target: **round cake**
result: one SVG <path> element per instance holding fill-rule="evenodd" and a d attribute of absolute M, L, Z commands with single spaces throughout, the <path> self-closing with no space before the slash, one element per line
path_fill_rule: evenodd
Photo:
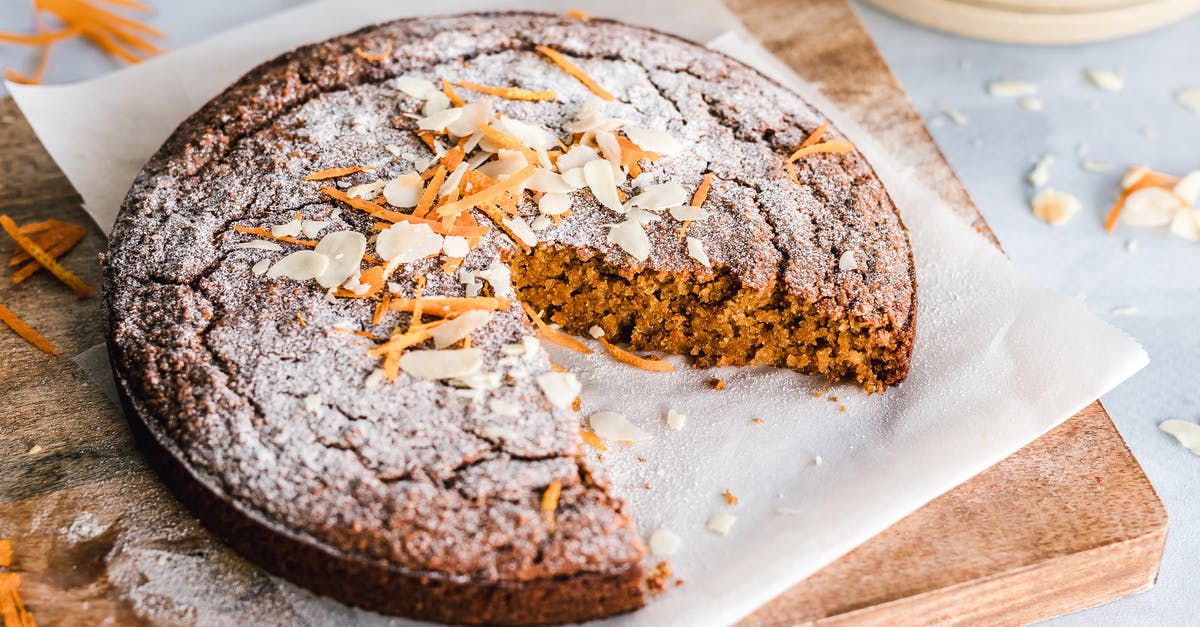
<path fill-rule="evenodd" d="M 607 20 L 506 12 L 400 20 L 303 47 L 254 69 L 184 122 L 143 169 L 126 198 L 105 253 L 105 305 L 113 370 L 131 422 L 166 484 L 220 537 L 263 567 L 320 593 L 376 611 L 432 621 L 489 624 L 574 622 L 633 610 L 646 603 L 643 542 L 602 469 L 584 459 L 575 377 L 550 363 L 543 340 L 588 350 L 566 332 L 597 337 L 620 359 L 653 370 L 666 363 L 619 347 L 684 354 L 698 366 L 764 364 L 856 382 L 878 392 L 906 377 L 914 334 L 916 287 L 907 233 L 884 188 L 852 145 L 802 98 L 735 60 L 672 36 Z"/>

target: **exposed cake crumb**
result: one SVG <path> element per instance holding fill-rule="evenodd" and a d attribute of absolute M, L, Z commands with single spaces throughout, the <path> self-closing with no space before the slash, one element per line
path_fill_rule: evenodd
<path fill-rule="evenodd" d="M 763 424 L 763 419 L 758 417 L 753 417 L 755 418 L 751 418 L 751 423 L 754 424 L 758 425 L 759 424 Z"/>
<path fill-rule="evenodd" d="M 648 574 L 645 579 L 647 588 L 651 594 L 660 594 L 665 591 L 670 581 L 674 574 L 669 559 L 666 559 L 656 565 Z"/>
<path fill-rule="evenodd" d="M 729 489 L 725 489 L 722 493 L 722 495 L 728 505 L 739 505 L 739 500 Z"/>
<path fill-rule="evenodd" d="M 714 390 L 723 390 L 727 389 L 727 385 L 724 379 L 720 378 L 711 378 L 708 382 L 710 387 Z"/>

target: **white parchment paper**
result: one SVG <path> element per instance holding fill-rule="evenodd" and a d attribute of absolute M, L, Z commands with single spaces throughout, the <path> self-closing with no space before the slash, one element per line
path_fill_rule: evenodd
<path fill-rule="evenodd" d="M 857 145 L 882 177 L 909 227 L 919 282 L 918 338 L 908 382 L 881 395 L 867 396 L 850 386 L 839 386 L 815 398 L 823 383 L 785 370 L 753 368 L 649 374 L 614 362 L 599 352 L 587 356 L 553 348 L 555 361 L 577 372 L 584 384 L 583 415 L 604 409 L 622 412 L 654 437 L 633 447 L 611 447 L 604 460 L 646 535 L 663 526 L 683 536 L 684 546 L 671 561 L 685 583 L 652 600 L 646 609 L 608 622 L 627 625 L 724 624 L 737 620 L 937 496 L 1021 448 L 1136 372 L 1149 361 L 1145 353 L 1126 335 L 1089 315 L 1082 305 L 1041 288 L 968 227 L 932 191 L 914 182 L 901 154 L 892 154 L 747 35 L 718 1 L 620 2 L 569 2 L 570 6 L 681 34 L 742 59 L 800 91 L 823 110 Z M 147 158 L 185 117 L 251 67 L 293 47 L 393 17 L 467 10 L 518 8 L 564 11 L 568 3 L 548 1 L 504 3 L 454 1 L 433 3 L 326 0 L 240 27 L 201 43 L 96 80 L 62 87 L 8 86 L 41 140 L 83 197 L 89 213 L 107 230 L 131 181 Z M 299 603 L 295 610 L 316 620 L 347 616 L 331 601 Z M 728 537 L 705 530 L 707 518 L 721 512 L 738 517 Z M 689 416 L 682 431 L 669 430 L 662 419 L 668 408 Z M 704 383 L 713 376 L 726 379 L 728 390 L 712 391 Z M 728 488 L 741 502 L 732 507 L 719 494 Z M 92 360 L 97 376 L 107 378 L 102 360 Z M 356 611 L 360 623 L 381 619 Z"/>

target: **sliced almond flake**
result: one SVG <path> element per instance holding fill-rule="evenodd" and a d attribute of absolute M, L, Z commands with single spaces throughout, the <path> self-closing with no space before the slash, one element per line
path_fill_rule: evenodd
<path fill-rule="evenodd" d="M 483 436 L 495 440 L 516 440 L 520 438 L 520 434 L 512 429 L 496 425 L 485 425 L 482 431 Z"/>
<path fill-rule="evenodd" d="M 585 167 L 579 167 L 564 171 L 563 170 L 562 176 L 564 181 L 576 190 L 581 189 L 588 186 L 585 175 Z"/>
<path fill-rule="evenodd" d="M 699 239 L 690 236 L 686 238 L 686 247 L 689 256 L 706 267 L 711 268 L 711 263 L 702 243 Z"/>
<path fill-rule="evenodd" d="M 284 250 L 280 244 L 267 240 L 253 240 L 233 245 L 235 249 L 256 249 L 276 252 Z"/>
<path fill-rule="evenodd" d="M 682 205 L 670 208 L 670 215 L 675 219 L 682 222 L 686 221 L 693 222 L 706 220 L 709 216 L 709 212 L 702 208 L 689 205 Z"/>
<path fill-rule="evenodd" d="M 437 155 L 429 157 L 421 158 L 417 158 L 413 160 L 414 169 L 421 171 L 427 170 L 435 164 L 439 159 Z"/>
<path fill-rule="evenodd" d="M 538 243 L 539 239 L 537 234 L 523 218 L 514 216 L 503 219 L 502 223 L 527 246 L 532 247 Z"/>
<path fill-rule="evenodd" d="M 477 137 L 481 125 L 491 119 L 493 115 L 491 100 L 484 98 L 470 103 L 461 108 L 461 116 L 446 127 L 449 132 L 458 137 L 473 137 L 473 142 L 464 147 L 469 153 L 479 142 L 481 136 Z"/>
<path fill-rule="evenodd" d="M 329 262 L 321 273 L 316 277 L 319 284 L 326 289 L 337 287 L 354 275 L 358 273 L 362 258 L 366 250 L 366 237 L 361 233 L 354 231 L 338 231 L 326 235 L 318 243 L 313 252 L 323 255 L 328 258 Z"/>
<path fill-rule="evenodd" d="M 521 171 L 527 165 L 527 161 L 524 156 L 520 151 L 505 149 L 500 149 L 497 153 L 497 159 L 490 161 L 479 168 L 479 172 L 493 179 L 500 180 Z"/>
<path fill-rule="evenodd" d="M 597 338 L 604 337 L 605 335 L 604 329 L 597 325 L 592 325 L 589 329 L 589 333 L 593 338 Z"/>
<path fill-rule="evenodd" d="M 667 132 L 661 130 L 644 128 L 626 128 L 624 133 L 633 143 L 643 150 L 658 153 L 662 155 L 670 155 L 678 152 L 684 147 L 681 143 Z"/>
<path fill-rule="evenodd" d="M 685 205 L 689 200 L 689 194 L 683 186 L 677 183 L 665 183 L 661 184 L 650 185 L 642 189 L 640 193 L 629 199 L 628 203 L 632 206 L 649 210 L 660 210 Z"/>
<path fill-rule="evenodd" d="M 463 339 L 476 330 L 489 322 L 493 317 L 493 312 L 480 310 L 467 310 L 455 318 L 444 323 L 430 331 L 435 343 L 435 348 L 446 348 Z"/>
<path fill-rule="evenodd" d="M 1038 91 L 1037 85 L 1029 82 L 1012 80 L 1000 80 L 990 82 L 987 86 L 987 90 L 990 95 L 996 97 L 1013 97 L 1030 96 L 1035 95 Z"/>
<path fill-rule="evenodd" d="M 503 376 L 499 373 L 493 372 L 477 372 L 450 379 L 450 383 L 456 386 L 468 388 L 477 391 L 489 391 L 497 389 L 501 386 Z M 481 396 L 478 400 L 482 400 Z"/>
<path fill-rule="evenodd" d="M 736 517 L 730 514 L 718 514 L 710 517 L 707 522 L 706 528 L 722 536 L 727 536 L 731 530 L 736 521 Z"/>
<path fill-rule="evenodd" d="M 445 132 L 448 126 L 459 120 L 463 112 L 463 108 L 451 108 L 433 114 L 429 116 L 417 119 L 417 128 L 421 130 L 428 130 L 438 132 Z"/>
<path fill-rule="evenodd" d="M 858 270 L 858 264 L 855 256 L 854 251 L 847 250 L 839 257 L 839 271 L 845 272 L 850 271 Z"/>
<path fill-rule="evenodd" d="M 552 405 L 561 408 L 569 407 L 579 395 L 582 388 L 574 374 L 567 372 L 553 372 L 540 375 L 536 378 L 536 382 Z"/>
<path fill-rule="evenodd" d="M 1169 229 L 1171 233 L 1179 237 L 1193 241 L 1200 240 L 1200 210 L 1191 208 L 1182 208 L 1173 216 Z"/>
<path fill-rule="evenodd" d="M 1189 173 L 1180 179 L 1172 190 L 1186 203 L 1191 206 L 1195 207 L 1200 199 L 1200 169 Z"/>
<path fill-rule="evenodd" d="M 412 97 L 424 100 L 431 92 L 440 92 L 437 86 L 430 81 L 422 78 L 410 76 L 399 76 L 392 80 L 393 87 L 402 92 Z"/>
<path fill-rule="evenodd" d="M 397 282 L 389 281 L 387 284 L 388 292 L 394 294 L 400 294 L 404 292 L 403 286 Z"/>
<path fill-rule="evenodd" d="M 618 195 L 618 191 L 609 162 L 601 160 L 587 162 L 583 169 L 585 181 L 595 197 L 603 206 L 622 214 L 624 210 Z"/>
<path fill-rule="evenodd" d="M 622 159 L 622 151 L 619 143 L 614 133 L 607 131 L 600 131 L 595 133 L 596 144 L 600 149 L 601 155 L 607 160 L 620 166 Z"/>
<path fill-rule="evenodd" d="M 574 191 L 574 187 L 566 182 L 561 175 L 547 168 L 542 168 L 535 171 L 535 172 L 526 183 L 526 188 L 536 192 L 561 195 L 568 194 Z"/>
<path fill-rule="evenodd" d="M 381 368 L 377 368 L 370 373 L 364 380 L 364 388 L 369 389 L 376 388 L 386 380 L 386 372 Z"/>
<path fill-rule="evenodd" d="M 1176 102 L 1181 106 L 1193 112 L 1200 112 L 1200 85 L 1195 85 L 1179 90 L 1175 95 Z"/>
<path fill-rule="evenodd" d="M 256 276 L 260 276 L 266 272 L 269 268 L 271 264 L 270 260 L 266 259 L 263 259 L 254 264 L 251 268 L 251 272 Z"/>
<path fill-rule="evenodd" d="M 1176 213 L 1183 208 L 1178 198 L 1172 193 L 1164 189 L 1153 187 L 1148 187 L 1134 191 L 1127 199 L 1123 210 L 1120 216 L 1121 221 L 1132 226 L 1149 227 L 1167 226 L 1171 223 Z"/>
<path fill-rule="evenodd" d="M 292 253 L 279 260 L 267 270 L 266 275 L 269 278 L 287 277 L 298 281 L 305 281 L 315 278 L 324 272 L 329 263 L 329 258 L 312 250 L 301 250 Z"/>
<path fill-rule="evenodd" d="M 1189 449 L 1196 455 L 1200 455 L 1200 424 L 1198 424 L 1187 421 L 1175 419 L 1170 419 L 1159 424 L 1159 428 L 1164 432 L 1173 436 L 1180 444 Z"/>
<path fill-rule="evenodd" d="M 519 415 L 521 408 L 516 404 L 500 399 L 492 399 L 488 402 L 488 406 L 491 411 L 499 415 L 509 417 L 515 417 Z"/>
<path fill-rule="evenodd" d="M 1035 97 L 1029 96 L 1018 98 L 1018 105 L 1024 109 L 1032 111 L 1040 111 L 1044 109 L 1044 105 L 1043 101 Z"/>
<path fill-rule="evenodd" d="M 578 144 L 573 146 L 564 154 L 557 159 L 556 165 L 560 173 L 576 168 L 581 168 L 587 163 L 601 158 L 600 154 L 592 147 Z"/>
<path fill-rule="evenodd" d="M 554 165 L 549 156 L 548 150 L 537 150 L 537 159 L 538 163 L 544 170 L 553 172 L 554 168 Z"/>
<path fill-rule="evenodd" d="M 660 528 L 652 533 L 648 541 L 649 547 L 652 553 L 658 556 L 671 556 L 677 553 L 682 546 L 683 540 L 679 535 L 668 529 Z"/>
<path fill-rule="evenodd" d="M 635 221 L 626 221 L 612 227 L 607 237 L 607 241 L 620 247 L 640 262 L 644 262 L 648 258 L 650 250 L 650 241 L 642 225 Z"/>
<path fill-rule="evenodd" d="M 492 158 L 492 154 L 484 151 L 480 151 L 468 158 L 465 162 L 470 170 L 476 170 Z"/>
<path fill-rule="evenodd" d="M 1096 87 L 1105 91 L 1114 92 L 1120 92 L 1124 87 L 1124 80 L 1112 71 L 1101 69 L 1089 69 L 1086 73 L 1088 79 Z"/>
<path fill-rule="evenodd" d="M 583 133 L 605 131 L 614 131 L 628 124 L 627 120 L 606 117 L 600 114 L 603 106 L 600 101 L 594 100 L 584 104 L 576 114 L 573 120 L 565 125 L 564 129 L 570 133 Z"/>
<path fill-rule="evenodd" d="M 386 182 L 381 180 L 352 186 L 347 189 L 347 195 L 353 198 L 357 198 L 373 200 L 382 194 Z"/>
<path fill-rule="evenodd" d="M 403 157 L 404 154 L 402 148 L 397 145 L 393 144 L 387 144 L 383 147 L 388 153 L 395 157 Z"/>
<path fill-rule="evenodd" d="M 632 423 L 622 414 L 610 411 L 602 411 L 591 415 L 588 420 L 592 431 L 601 438 L 612 441 L 621 441 L 638 442 L 651 439 L 650 434 Z"/>
<path fill-rule="evenodd" d="M 1033 214 L 1040 219 L 1054 226 L 1061 226 L 1071 219 L 1081 208 L 1081 203 L 1075 196 L 1063 191 L 1052 189 L 1043 189 L 1032 199 L 1031 206 Z"/>
<path fill-rule="evenodd" d="M 686 420 L 686 416 L 673 409 L 669 409 L 666 415 L 666 422 L 669 428 L 676 431 L 680 430 L 685 426 Z"/>
<path fill-rule="evenodd" d="M 411 350 L 404 353 L 398 360 L 400 369 L 415 377 L 430 379 L 446 379 L 465 376 L 479 371 L 483 364 L 483 353 L 476 347 L 466 349 L 438 350 Z"/>
<path fill-rule="evenodd" d="M 302 232 L 306 238 L 314 238 L 318 236 L 322 230 L 326 228 L 329 224 L 329 221 L 307 220 L 302 220 Z"/>
<path fill-rule="evenodd" d="M 946 117 L 956 124 L 962 126 L 969 124 L 969 119 L 967 116 L 957 109 L 952 107 L 942 107 L 941 111 Z"/>
<path fill-rule="evenodd" d="M 271 225 L 270 230 L 271 234 L 277 237 L 296 237 L 301 234 L 302 226 L 302 220 L 298 219 L 294 219 L 284 224 L 276 225 Z"/>
<path fill-rule="evenodd" d="M 441 253 L 444 245 L 444 238 L 433 231 L 428 224 L 416 224 L 408 222 L 398 222 L 379 233 L 376 243 L 376 251 L 382 260 L 406 263 Z"/>
<path fill-rule="evenodd" d="M 427 117 L 451 108 L 451 103 L 448 97 L 440 90 L 431 92 L 426 96 L 422 111 L 423 115 Z"/>
<path fill-rule="evenodd" d="M 477 272 L 476 276 L 486 281 L 492 286 L 494 292 L 498 294 L 512 292 L 511 271 L 508 265 L 496 260 L 487 269 Z"/>
<path fill-rule="evenodd" d="M 524 145 L 534 150 L 548 150 L 558 145 L 558 138 L 551 132 L 536 124 L 503 116 L 492 125 L 497 129 L 514 137 Z"/>
<path fill-rule="evenodd" d="M 1152 172 L 1148 167 L 1140 165 L 1128 167 L 1126 172 L 1121 181 L 1121 188 L 1125 191 L 1140 181 L 1143 177 Z"/>
<path fill-rule="evenodd" d="M 1100 173 L 1110 171 L 1116 167 L 1112 163 L 1092 161 L 1090 160 L 1084 160 L 1080 162 L 1080 168 L 1087 172 Z"/>
<path fill-rule="evenodd" d="M 310 394 L 303 399 L 303 403 L 306 410 L 310 412 L 315 412 L 320 408 L 323 403 L 323 398 L 318 394 Z"/>
<path fill-rule="evenodd" d="M 627 211 L 625 216 L 627 221 L 632 221 L 644 226 L 663 218 L 659 215 L 639 208 L 629 208 Z"/>
<path fill-rule="evenodd" d="M 554 222 L 549 216 L 543 215 L 538 215 L 530 224 L 531 229 L 535 231 L 543 231 L 554 226 Z"/>
<path fill-rule="evenodd" d="M 444 197 L 450 194 L 459 187 L 463 177 L 470 167 L 467 163 L 461 162 L 455 168 L 446 178 L 444 182 L 438 190 L 438 197 Z"/>
<path fill-rule="evenodd" d="M 424 184 L 420 174 L 413 172 L 401 176 L 387 183 L 383 189 L 383 194 L 388 204 L 396 207 L 407 208 L 412 208 L 416 206 L 419 200 Z"/>
<path fill-rule="evenodd" d="M 1027 176 L 1027 182 L 1037 188 L 1044 186 L 1049 181 L 1049 172 L 1050 168 L 1055 162 L 1055 157 L 1051 154 L 1045 154 L 1037 161 Z"/>
<path fill-rule="evenodd" d="M 1131 306 L 1118 306 L 1120 307 L 1115 307 L 1110 311 L 1111 315 L 1118 316 L 1122 316 L 1135 315 L 1138 311 L 1137 307 Z"/>
<path fill-rule="evenodd" d="M 443 244 L 443 253 L 449 257 L 456 258 L 464 258 L 469 253 L 470 249 L 468 238 L 461 236 L 445 236 Z"/>
<path fill-rule="evenodd" d="M 538 202 L 538 206 L 539 210 L 542 214 L 550 216 L 559 215 L 571 210 L 573 205 L 573 199 L 569 193 L 545 193 Z"/>

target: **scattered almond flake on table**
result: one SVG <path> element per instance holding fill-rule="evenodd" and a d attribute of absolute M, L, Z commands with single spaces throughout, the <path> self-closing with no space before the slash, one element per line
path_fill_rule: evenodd
<path fill-rule="evenodd" d="M 652 439 L 650 434 L 631 422 L 622 414 L 610 411 L 600 411 L 590 416 L 588 420 L 592 431 L 601 438 L 612 441 L 620 441 L 637 442 Z"/>
<path fill-rule="evenodd" d="M 1031 204 L 1033 215 L 1054 226 L 1062 226 L 1081 209 L 1081 203 L 1076 197 L 1066 192 L 1048 188 L 1039 192 L 1033 199 Z"/>
<path fill-rule="evenodd" d="M 1038 92 L 1038 88 L 1036 84 L 1024 81 L 1008 80 L 999 80 L 988 83 L 987 88 L 988 93 L 993 97 L 1012 98 L 1027 96 L 1033 96 Z"/>
<path fill-rule="evenodd" d="M 42 452 L 43 448 L 40 444 L 35 444 L 28 450 L 26 454 L 31 456 L 36 455 L 41 452 Z"/>
<path fill-rule="evenodd" d="M 1037 188 L 1044 186 L 1049 181 L 1050 169 L 1056 161 L 1054 155 L 1047 153 L 1038 160 L 1030 171 L 1026 178 L 1027 182 Z"/>
<path fill-rule="evenodd" d="M 669 428 L 676 431 L 682 430 L 686 422 L 686 416 L 673 409 L 668 409 L 666 416 L 666 422 Z"/>
<path fill-rule="evenodd" d="M 483 354 L 477 347 L 467 349 L 437 350 L 414 350 L 403 353 L 399 359 L 400 369 L 415 377 L 430 379 L 446 379 L 465 376 L 479 371 L 483 364 Z"/>
<path fill-rule="evenodd" d="M 1138 309 L 1133 306 L 1119 306 L 1112 309 L 1110 313 L 1115 316 L 1122 316 L 1133 315 L 1138 313 Z"/>
<path fill-rule="evenodd" d="M 711 516 L 707 521 L 706 528 L 722 536 L 727 536 L 731 530 L 736 520 L 736 516 L 729 514 L 722 513 Z"/>
<path fill-rule="evenodd" d="M 536 382 L 552 405 L 561 408 L 570 406 L 579 395 L 582 388 L 574 374 L 567 372 L 554 372 L 541 375 L 536 378 Z"/>
<path fill-rule="evenodd" d="M 951 107 L 942 107 L 941 111 L 946 117 L 956 124 L 962 126 L 969 124 L 969 118 L 959 110 Z"/>
<path fill-rule="evenodd" d="M 1033 96 L 1024 96 L 1018 99 L 1018 104 L 1021 108 L 1032 111 L 1040 111 L 1044 109 L 1043 101 Z"/>
<path fill-rule="evenodd" d="M 1178 197 L 1171 191 L 1158 187 L 1145 187 L 1134 191 L 1126 198 L 1123 211 L 1120 215 L 1122 222 L 1131 226 L 1146 227 L 1160 227 L 1170 225 L 1176 213 L 1185 208 Z"/>
<path fill-rule="evenodd" d="M 858 264 L 855 255 L 853 251 L 846 251 L 839 257 L 839 270 L 843 272 L 858 270 Z"/>
<path fill-rule="evenodd" d="M 683 542 L 682 538 L 677 534 L 670 530 L 665 528 L 660 528 L 652 533 L 648 542 L 650 550 L 654 555 L 663 556 L 670 556 L 675 555 L 682 546 Z"/>
<path fill-rule="evenodd" d="M 813 464 L 817 466 L 819 466 L 823 464 L 823 457 L 819 455 L 816 455 L 813 460 Z"/>
<path fill-rule="evenodd" d="M 1180 444 L 1189 449 L 1196 455 L 1200 455 L 1200 424 L 1190 422 L 1176 419 L 1163 421 L 1159 426 L 1160 430 L 1173 436 Z"/>
<path fill-rule="evenodd" d="M 1119 76 L 1110 70 L 1098 69 L 1088 69 L 1086 73 L 1087 78 L 1093 85 L 1102 90 L 1112 92 L 1120 92 L 1124 87 L 1124 80 Z"/>
<path fill-rule="evenodd" d="M 1106 162 L 1100 162 L 1088 160 L 1085 159 L 1080 162 L 1080 168 L 1085 171 L 1096 173 L 1108 172 L 1115 168 L 1114 164 Z"/>
<path fill-rule="evenodd" d="M 698 239 L 689 235 L 686 239 L 686 245 L 688 256 L 705 266 L 711 268 L 711 262 L 707 255 L 702 242 Z"/>
<path fill-rule="evenodd" d="M 1125 242 L 1125 250 L 1130 253 L 1136 253 L 1138 246 L 1138 241 L 1135 239 L 1130 239 Z"/>
<path fill-rule="evenodd" d="M 1176 102 L 1181 106 L 1193 112 L 1200 113 L 1200 85 L 1195 85 L 1180 90 L 1176 92 L 1175 97 Z"/>

